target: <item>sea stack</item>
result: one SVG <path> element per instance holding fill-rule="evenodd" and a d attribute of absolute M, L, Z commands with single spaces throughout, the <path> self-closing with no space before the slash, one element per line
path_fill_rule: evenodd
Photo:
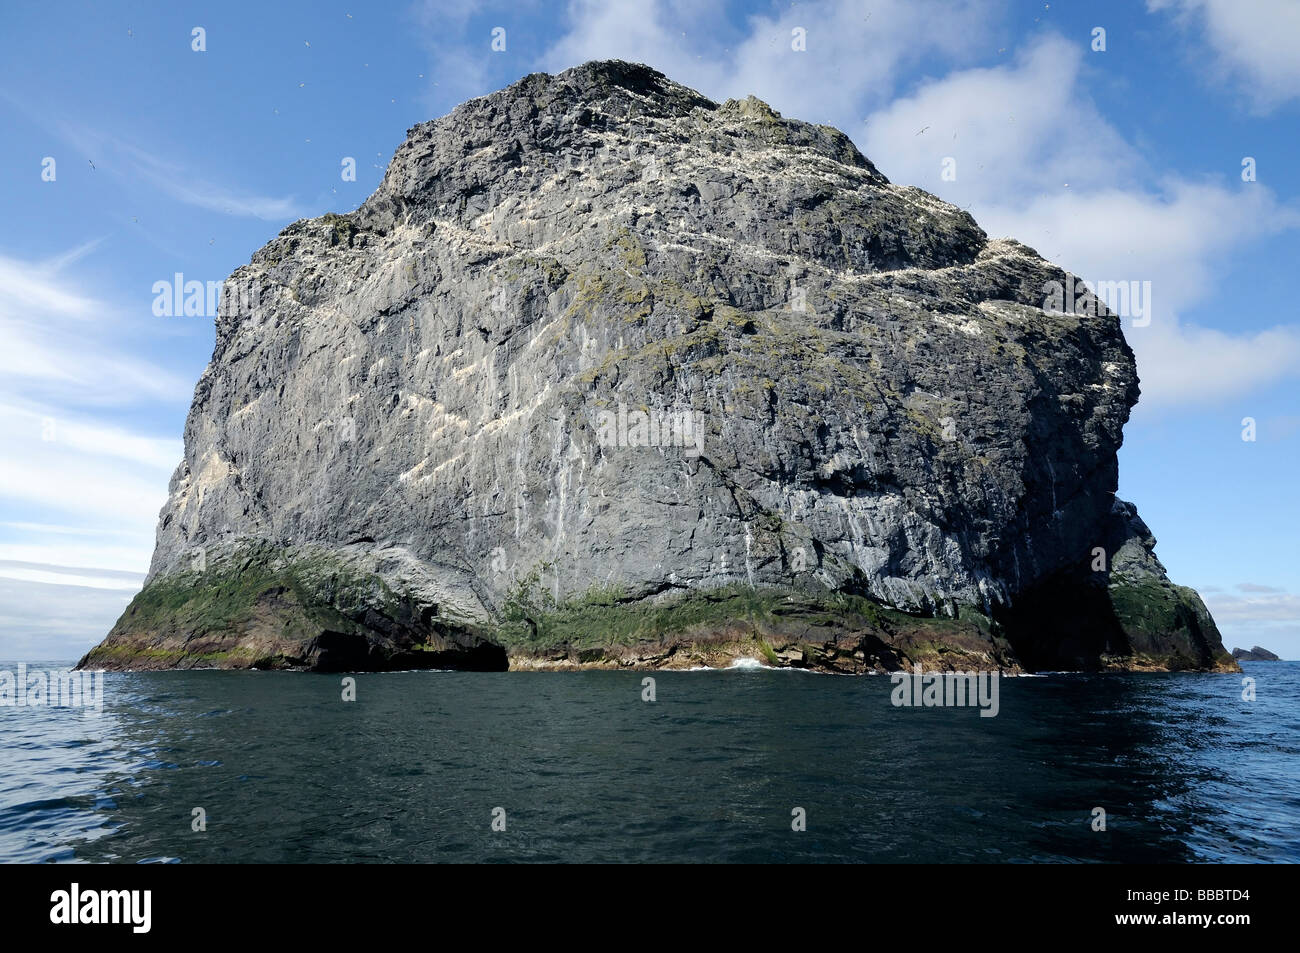
<path fill-rule="evenodd" d="M 82 667 L 128 669 L 213 667 L 301 669 L 683 667 L 745 658 L 830 671 L 1237 669 L 1199 595 L 1169 582 L 1137 509 L 1115 497 L 1122 429 L 1140 392 L 1119 319 L 1100 305 L 1051 304 L 1071 276 L 1012 239 L 990 239 L 968 214 L 917 188 L 890 183 L 841 131 L 783 117 L 756 98 L 716 103 L 644 66 L 614 61 L 532 76 L 409 130 L 378 189 L 356 211 L 292 223 L 224 284 L 213 358 L 198 383 L 145 586 Z"/>
<path fill-rule="evenodd" d="M 1248 651 L 1237 647 L 1232 650 L 1232 657 L 1239 662 L 1242 661 L 1280 661 L 1280 658 L 1274 653 L 1257 645 Z"/>

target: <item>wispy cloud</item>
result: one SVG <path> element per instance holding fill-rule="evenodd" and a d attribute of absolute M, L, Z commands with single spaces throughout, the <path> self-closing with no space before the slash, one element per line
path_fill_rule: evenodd
<path fill-rule="evenodd" d="M 1229 627 L 1246 623 L 1288 623 L 1300 627 L 1300 595 L 1283 593 L 1257 596 L 1252 598 L 1223 595 L 1216 596 L 1210 604 L 1214 615 L 1221 626 Z M 1261 631 L 1257 625 L 1251 631 Z"/>
<path fill-rule="evenodd" d="M 64 259 L 72 260 L 85 254 L 91 246 L 83 245 L 50 262 L 30 262 L 0 256 L 0 288 L 4 293 L 0 300 L 0 314 L 14 314 L 24 309 L 36 310 L 46 314 L 65 317 L 89 318 L 101 310 L 99 303 L 93 299 L 68 289 L 58 276 Z"/>
<path fill-rule="evenodd" d="M 114 320 L 114 309 L 80 288 L 71 267 L 100 245 L 94 240 L 44 261 L 24 261 L 0 255 L 0 518 L 0 575 L 6 592 L 25 585 L 45 594 L 56 588 L 123 591 L 137 588 L 151 556 L 153 527 L 166 496 L 169 477 L 184 453 L 181 440 L 139 433 L 117 422 L 121 407 L 172 403 L 179 411 L 192 392 L 192 382 L 123 350 L 122 323 Z M 0 613 L 14 610 L 0 601 Z M 112 418 L 99 416 L 111 408 Z"/>
<path fill-rule="evenodd" d="M 39 582 L 60 585 L 70 585 L 135 592 L 139 590 L 145 574 L 83 567 L 77 567 L 0 559 L 0 577 L 16 580 Z"/>
<path fill-rule="evenodd" d="M 63 140 L 83 155 L 93 159 L 97 171 L 129 181 L 134 178 L 182 203 L 223 214 L 279 222 L 301 217 L 305 210 L 293 196 L 268 196 L 214 181 L 196 167 L 160 158 L 157 152 L 130 142 L 85 123 L 65 120 L 52 120 L 27 100 L 0 89 L 0 97 L 35 124 Z"/>
<path fill-rule="evenodd" d="M 87 253 L 91 246 L 82 246 L 49 262 L 20 260 L 0 254 L 0 382 L 0 400 L 17 403 L 40 399 L 59 406 L 128 404 L 140 400 L 184 401 L 192 392 L 192 383 L 169 370 L 121 350 L 121 326 L 113 321 L 114 307 L 77 289 L 75 280 L 64 270 L 67 263 Z"/>
<path fill-rule="evenodd" d="M 128 603 L 131 594 L 125 591 L 72 585 L 54 585 L 26 580 L 13 580 L 0 577 L 0 629 L 5 636 L 1 653 L 10 658 L 31 660 L 74 661 L 102 638 Z"/>
<path fill-rule="evenodd" d="M 107 236 L 102 236 L 87 241 L 65 252 L 37 264 L 35 269 L 42 274 L 57 274 L 87 256 L 98 248 L 107 240 Z"/>
<path fill-rule="evenodd" d="M 203 180 L 184 169 L 128 144 L 117 142 L 117 147 L 132 160 L 135 172 L 152 185 L 171 197 L 187 204 L 219 213 L 278 222 L 298 218 L 302 213 L 302 208 L 294 198 L 261 196 Z"/>
<path fill-rule="evenodd" d="M 182 203 L 227 215 L 250 217 L 279 222 L 300 217 L 303 209 L 292 196 L 265 196 L 210 180 L 200 170 L 161 158 L 157 153 L 85 124 L 62 120 L 51 123 L 36 115 L 25 105 L 10 98 L 10 102 L 23 110 L 30 118 L 49 129 L 84 155 L 94 156 L 97 171 L 129 180 L 134 178 Z"/>
<path fill-rule="evenodd" d="M 182 456 L 179 442 L 162 441 L 130 434 L 113 427 L 99 428 L 79 420 L 61 426 L 59 416 L 48 417 L 40 424 L 29 414 L 0 407 L 0 500 L 82 517 L 72 522 L 85 524 L 85 517 L 109 516 L 117 525 L 152 525 L 165 498 L 168 477 Z"/>
<path fill-rule="evenodd" d="M 1249 100 L 1258 112 L 1267 112 L 1288 101 L 1300 97 L 1300 4 L 1292 0 L 1148 0 L 1148 9 L 1154 12 L 1169 12 L 1185 27 L 1199 30 L 1213 54 L 1219 82 L 1230 83 Z"/>

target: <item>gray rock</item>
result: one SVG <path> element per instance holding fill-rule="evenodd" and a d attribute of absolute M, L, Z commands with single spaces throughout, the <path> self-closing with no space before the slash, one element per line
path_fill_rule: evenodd
<path fill-rule="evenodd" d="M 354 213 L 294 222 L 226 283 L 212 361 L 199 381 L 145 589 L 87 663 L 110 666 L 215 664 L 317 667 L 321 637 L 358 668 L 410 663 L 413 651 L 447 664 L 501 666 L 500 647 L 513 658 L 660 663 L 720 635 L 764 645 L 775 665 L 847 657 L 856 671 L 939 657 L 945 638 L 971 663 L 995 667 L 1229 667 L 1216 628 L 1194 592 L 1169 585 L 1135 509 L 1114 500 L 1122 428 L 1139 395 L 1134 360 L 1114 314 L 1045 311 L 1047 285 L 1068 275 L 1016 241 L 990 240 L 968 215 L 919 189 L 889 183 L 839 130 L 783 118 L 755 98 L 717 104 L 644 66 L 606 61 L 524 80 L 409 130 L 377 191 Z M 293 595 L 292 608 L 264 605 L 267 587 Z M 1144 604 L 1115 611 L 1115 593 Z M 754 600 L 739 619 L 732 598 Z"/>
<path fill-rule="evenodd" d="M 1279 656 L 1272 652 L 1259 646 L 1254 646 L 1251 650 L 1245 650 L 1238 647 L 1233 649 L 1232 654 L 1233 658 L 1238 661 L 1280 661 Z"/>

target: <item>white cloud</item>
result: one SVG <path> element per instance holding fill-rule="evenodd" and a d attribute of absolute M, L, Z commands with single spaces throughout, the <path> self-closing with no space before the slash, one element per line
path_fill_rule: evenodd
<path fill-rule="evenodd" d="M 503 13 L 498 23 L 504 27 L 513 21 L 518 7 L 505 3 L 473 3 L 454 0 L 419 0 L 409 10 L 408 16 L 429 57 L 428 78 L 421 98 L 432 113 L 491 92 L 495 86 L 489 78 L 491 59 L 498 55 L 491 50 L 491 33 L 480 33 L 470 36 L 466 32 L 471 17 L 482 15 L 490 9 Z M 520 39 L 507 28 L 507 51 L 512 51 Z"/>
<path fill-rule="evenodd" d="M 1217 621 L 1223 624 L 1270 622 L 1285 622 L 1300 625 L 1300 596 L 1277 588 L 1253 586 L 1249 588 L 1238 587 L 1245 594 L 1229 593 L 1213 594 L 1212 611 Z"/>
<path fill-rule="evenodd" d="M 125 156 L 138 174 L 160 190 L 181 202 L 224 214 L 281 222 L 299 217 L 299 206 L 293 198 L 263 196 L 207 181 L 190 170 L 164 160 L 149 152 L 111 137 L 100 136 L 101 152 L 107 149 L 110 155 L 116 152 Z"/>
<path fill-rule="evenodd" d="M 778 16 L 759 15 L 749 18 L 744 34 L 730 43 L 731 31 L 722 21 L 723 9 L 707 3 L 575 0 L 568 7 L 569 32 L 543 56 L 543 65 L 552 72 L 593 59 L 618 58 L 647 64 L 717 100 L 754 94 L 788 115 L 810 121 L 851 124 L 862 107 L 887 101 L 902 68 L 940 56 L 949 61 L 964 59 L 987 36 L 988 2 L 941 2 L 937 0 L 879 0 L 869 6 L 853 0 L 819 0 L 784 11 Z M 805 30 L 806 51 L 792 50 L 793 30 Z"/>
<path fill-rule="evenodd" d="M 112 419 L 98 419 L 89 408 L 173 402 L 184 405 L 193 384 L 122 351 L 121 327 L 110 308 L 79 289 L 67 268 L 97 245 L 92 241 L 48 262 L 27 262 L 0 255 L 0 515 L 0 579 L 7 580 L 3 591 L 48 592 L 56 588 L 129 590 L 137 588 L 151 556 L 153 532 L 171 474 L 183 454 L 183 442 L 134 432 Z M 0 602 L 0 613 L 15 609 Z"/>
<path fill-rule="evenodd" d="M 677 81 L 685 83 L 708 94 L 718 95 L 717 87 L 732 70 L 713 55 L 707 61 L 695 51 L 701 40 L 712 49 L 714 34 L 699 34 L 705 15 L 703 10 L 685 5 L 652 0 L 641 2 L 637 0 L 574 0 L 568 4 L 566 17 L 570 30 L 543 55 L 543 67 L 555 72 L 595 59 L 621 59 L 650 65 Z"/>
<path fill-rule="evenodd" d="M 1150 11 L 1171 11 L 1183 25 L 1199 24 L 1214 56 L 1219 79 L 1233 81 L 1260 111 L 1268 111 L 1289 100 L 1300 97 L 1300 4 L 1293 0 L 1147 0 Z"/>
<path fill-rule="evenodd" d="M 1300 596 L 1281 588 L 1244 583 L 1236 585 L 1236 593 L 1207 587 L 1199 591 L 1223 634 L 1225 647 L 1230 650 L 1235 647 L 1249 648 L 1259 645 L 1285 658 L 1300 658 Z"/>
<path fill-rule="evenodd" d="M 1085 46 L 1049 34 L 1007 66 L 954 72 L 879 111 L 867 121 L 863 151 L 892 179 L 922 186 L 969 210 L 991 235 L 1015 237 L 1087 281 L 1151 281 L 1150 326 L 1126 323 L 1126 335 L 1137 356 L 1143 394 L 1141 412 L 1215 401 L 1300 373 L 1300 330 L 1283 325 L 1251 332 L 1233 332 L 1187 325 L 1179 316 L 1219 291 L 1218 261 L 1242 246 L 1300 226 L 1300 210 L 1280 205 L 1270 190 L 1256 183 L 1227 186 L 1169 178 L 1143 185 L 1141 157 L 1100 114 L 1080 86 Z M 956 181 L 941 178 L 944 157 L 956 159 Z"/>
<path fill-rule="evenodd" d="M 0 512 L 19 517 L 0 522 L 0 653 L 25 658 L 65 658 L 79 655 L 105 634 L 140 585 L 151 558 L 154 526 L 165 498 L 170 471 L 179 459 L 180 442 L 158 440 L 76 419 L 63 428 L 67 440 L 43 440 L 30 411 L 0 404 Z M 59 521 L 52 526 L 29 517 L 48 514 Z"/>
<path fill-rule="evenodd" d="M 962 207 L 975 203 L 1001 205 L 1109 186 L 1134 178 L 1138 156 L 1079 91 L 1083 47 L 1050 34 L 1006 65 L 960 71 L 922 85 L 913 95 L 897 99 L 868 118 L 861 140 L 866 154 L 894 179 L 935 191 Z M 956 181 L 942 178 L 945 157 L 955 159 Z"/>
<path fill-rule="evenodd" d="M 118 571 L 44 564 L 4 559 L 0 559 L 0 577 L 13 580 L 126 591 L 133 593 L 140 589 L 144 578 L 143 573 L 129 573 Z"/>
<path fill-rule="evenodd" d="M 169 477 L 181 455 L 168 453 L 163 442 L 128 435 L 125 443 L 117 446 L 113 441 L 120 431 L 99 431 L 80 423 L 73 428 L 82 436 L 80 442 L 60 442 L 56 425 L 53 440 L 47 440 L 26 415 L 7 413 L 0 407 L 0 500 L 12 507 L 22 506 L 28 513 L 33 506 L 65 514 L 78 514 L 84 524 L 85 518 L 110 518 L 117 527 L 152 526 L 164 501 Z M 129 456 L 129 447 L 144 447 L 147 455 L 136 460 Z"/>
<path fill-rule="evenodd" d="M 25 261 L 0 254 L 0 383 L 0 398 L 63 400 L 72 404 L 124 404 L 142 400 L 184 401 L 192 394 L 193 382 L 121 350 L 119 324 L 112 319 L 114 308 L 79 291 L 62 266 L 84 253 L 85 245 L 52 263 Z"/>
<path fill-rule="evenodd" d="M 425 92 L 425 99 L 430 108 L 436 108 L 434 104 L 450 101 L 457 104 L 490 92 L 487 66 L 482 52 L 471 52 L 463 48 L 430 43 L 428 47 L 431 63 L 430 67 L 431 75 L 438 77 Z"/>
<path fill-rule="evenodd" d="M 81 526 L 66 526 L 28 523 L 17 521 L 0 522 L 0 577 L 26 578 L 29 572 L 64 574 L 99 580 L 82 584 L 100 588 L 121 588 L 123 583 L 134 581 L 137 589 L 148 567 L 154 544 L 154 517 L 147 522 L 129 517 L 120 519 L 114 514 L 89 514 Z"/>
<path fill-rule="evenodd" d="M 78 572 L 88 570 L 95 574 L 106 572 L 127 572 L 143 575 L 147 570 L 153 547 L 152 527 L 156 513 L 149 523 L 150 531 L 141 531 L 138 526 L 129 525 L 103 528 L 87 533 L 85 538 L 74 542 L 45 540 L 29 534 L 5 534 L 5 540 L 0 542 L 0 560 L 45 568 L 63 568 Z M 93 517 L 86 522 L 94 523 Z"/>
<path fill-rule="evenodd" d="M 1228 331 L 1189 324 L 1179 316 L 1216 293 L 1232 299 L 1222 288 L 1216 263 L 1243 245 L 1300 225 L 1300 214 L 1279 205 L 1263 187 L 1236 189 L 1171 181 L 1159 193 L 1109 189 L 1087 192 L 1081 190 L 1038 199 L 1020 208 L 995 205 L 979 208 L 977 217 L 991 233 L 1015 236 L 1088 281 L 1151 281 L 1150 324 L 1140 328 L 1132 318 L 1124 320 L 1125 334 L 1136 355 L 1142 386 L 1141 412 L 1212 403 L 1300 373 L 1300 329 L 1283 324 L 1257 331 Z"/>
<path fill-rule="evenodd" d="M 1139 406 L 1146 409 L 1207 404 L 1237 396 L 1265 383 L 1293 377 L 1300 373 L 1300 331 L 1292 327 L 1281 326 L 1254 333 L 1231 335 L 1217 330 L 1192 325 L 1154 326 L 1141 332 L 1129 332 L 1129 338 L 1137 355 L 1143 397 Z"/>
<path fill-rule="evenodd" d="M 42 125 L 46 125 L 84 155 L 95 156 L 95 168 L 101 173 L 129 178 L 133 175 L 180 202 L 223 214 L 281 222 L 300 217 L 301 208 L 293 197 L 265 196 L 208 180 L 196 170 L 162 158 L 158 154 L 86 125 L 62 121 L 49 124 L 41 117 L 33 115 L 27 106 L 15 103 Z"/>
<path fill-rule="evenodd" d="M 4 636 L 0 646 L 0 654 L 5 660 L 48 661 L 75 661 L 103 638 L 129 602 L 130 592 L 80 586 L 56 585 L 0 578 L 0 631 Z"/>
<path fill-rule="evenodd" d="M 27 408 L 11 406 L 0 402 L 0 438 L 20 442 L 29 442 L 39 437 L 43 443 L 57 444 L 59 448 L 83 455 L 124 459 L 170 473 L 183 456 L 183 441 L 176 439 L 165 439 L 140 436 L 113 425 L 102 425 L 65 415 L 55 417 Z"/>
<path fill-rule="evenodd" d="M 283 222 L 301 217 L 300 207 L 296 201 L 287 197 L 265 197 L 234 190 L 199 180 L 185 182 L 176 177 L 179 172 L 169 172 L 162 168 L 150 168 L 145 173 L 145 177 L 160 189 L 174 198 L 187 204 L 224 214 L 245 217 L 254 217 L 271 222 Z"/>
<path fill-rule="evenodd" d="M 0 288 L 4 293 L 0 303 L 4 313 L 14 313 L 20 310 L 38 310 L 54 315 L 84 319 L 91 317 L 99 310 L 99 303 L 66 287 L 66 283 L 57 279 L 60 264 L 83 250 L 84 246 L 67 254 L 58 262 L 45 264 L 18 260 L 0 256 Z"/>
<path fill-rule="evenodd" d="M 301 217 L 303 209 L 294 198 L 262 195 L 211 181 L 193 168 L 160 158 L 159 152 L 174 154 L 176 150 L 169 143 L 154 151 L 142 148 L 85 124 L 50 119 L 45 112 L 29 102 L 0 89 L 0 97 L 36 124 L 62 139 L 91 160 L 97 172 L 128 180 L 133 175 L 160 191 L 183 203 L 228 215 L 257 218 L 274 222 L 283 222 Z"/>

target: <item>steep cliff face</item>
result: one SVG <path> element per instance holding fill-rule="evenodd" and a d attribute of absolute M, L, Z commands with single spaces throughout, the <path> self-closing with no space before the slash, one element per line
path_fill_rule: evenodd
<path fill-rule="evenodd" d="M 1045 312 L 1044 284 L 1067 276 L 1016 241 L 990 240 L 967 214 L 918 189 L 890 184 L 840 131 L 782 118 L 756 99 L 717 104 L 645 67 L 611 61 L 528 78 L 409 131 L 378 190 L 355 212 L 291 224 L 227 282 L 213 358 L 198 385 L 146 587 L 84 664 L 104 667 L 291 666 L 326 668 L 677 665 L 752 655 L 777 663 L 856 671 L 902 666 L 1071 668 L 1232 666 L 1196 593 L 1170 585 L 1135 510 L 1114 498 L 1121 430 L 1139 393 L 1133 358 L 1114 315 Z"/>

